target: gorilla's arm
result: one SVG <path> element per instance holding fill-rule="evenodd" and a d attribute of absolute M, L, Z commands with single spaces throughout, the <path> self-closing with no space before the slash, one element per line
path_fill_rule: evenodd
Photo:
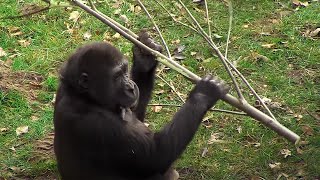
<path fill-rule="evenodd" d="M 217 86 L 211 85 L 210 79 L 204 79 L 197 84 L 196 88 L 194 88 L 186 102 L 178 112 L 174 116 L 171 122 L 164 127 L 161 131 L 154 134 L 137 132 L 135 129 L 131 128 L 130 137 L 122 137 L 127 139 L 127 145 L 125 152 L 132 151 L 130 158 L 122 158 L 126 157 L 123 152 L 117 151 L 115 156 L 117 160 L 122 160 L 122 163 L 127 165 L 134 173 L 146 175 L 147 173 L 154 174 L 160 173 L 162 174 L 166 172 L 172 164 L 182 153 L 188 144 L 189 144 L 198 128 L 207 110 L 219 100 L 221 96 L 225 94 L 227 90 L 220 81 L 216 81 Z M 141 128 L 137 128 L 138 131 L 141 131 Z"/>
<path fill-rule="evenodd" d="M 151 96 L 152 91 L 154 83 L 154 79 L 156 67 L 158 63 L 155 59 L 156 57 L 142 49 L 141 49 L 135 45 L 133 48 L 133 64 L 131 72 L 132 80 L 136 83 L 139 88 L 140 94 L 137 107 L 134 110 L 136 116 L 139 120 L 143 122 L 145 117 L 146 108 Z M 162 47 L 154 42 L 150 37 L 146 31 L 141 31 L 138 39 L 143 43 L 153 49 L 162 52 Z"/>

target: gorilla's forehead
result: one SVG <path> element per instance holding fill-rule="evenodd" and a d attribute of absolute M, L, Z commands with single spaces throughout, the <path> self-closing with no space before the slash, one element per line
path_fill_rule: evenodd
<path fill-rule="evenodd" d="M 121 71 L 125 71 L 128 67 L 128 60 L 125 58 L 124 58 L 119 61 L 117 63 L 114 67 L 114 72 Z"/>

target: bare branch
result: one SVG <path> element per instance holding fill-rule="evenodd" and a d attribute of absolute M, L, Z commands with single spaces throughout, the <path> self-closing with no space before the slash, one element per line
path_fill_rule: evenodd
<path fill-rule="evenodd" d="M 206 12 L 206 17 L 208 28 L 208 35 L 210 39 L 212 38 L 211 33 L 211 29 L 210 20 L 209 13 L 208 9 L 207 0 L 204 0 Z"/>
<path fill-rule="evenodd" d="M 228 4 L 229 18 L 229 25 L 227 39 L 225 53 L 225 58 L 227 58 L 228 52 L 228 47 L 230 40 L 231 30 L 232 28 L 233 14 L 232 2 L 229 0 L 228 0 Z"/>
<path fill-rule="evenodd" d="M 189 26 L 189 25 L 177 20 L 163 5 L 157 0 L 154 0 L 157 4 L 161 6 L 172 19 L 173 21 L 192 30 L 198 33 L 200 33 L 193 27 Z"/>
<path fill-rule="evenodd" d="M 93 0 L 88 0 L 90 6 L 94 11 L 98 11 L 93 2 L 91 1 Z"/>
<path fill-rule="evenodd" d="M 160 53 L 150 48 L 139 41 L 114 24 L 106 18 L 101 15 L 87 6 L 83 4 L 77 0 L 69 0 L 76 5 L 89 13 L 116 31 L 121 35 L 136 45 L 146 50 L 154 55 L 159 57 L 157 60 L 171 68 L 175 70 L 189 79 L 193 82 L 198 82 L 201 78 L 187 69 L 171 59 Z M 273 120 L 273 119 L 255 108 L 247 103 L 240 103 L 238 99 L 229 94 L 227 94 L 221 99 L 233 106 L 238 108 L 242 110 L 250 116 L 259 121 L 276 132 L 280 135 L 286 138 L 290 141 L 294 143 L 298 143 L 300 141 L 300 137 L 296 134 L 285 127 L 278 122 Z M 220 53 L 222 57 L 224 56 Z"/>
<path fill-rule="evenodd" d="M 159 75 L 156 76 L 159 78 L 169 86 L 176 94 L 180 99 L 182 103 L 183 102 L 184 104 L 185 101 L 176 90 L 176 88 L 170 84 L 163 78 Z"/>
<path fill-rule="evenodd" d="M 179 2 L 183 7 L 186 11 L 191 19 L 198 29 L 198 30 L 200 33 L 209 44 L 218 56 L 229 75 L 230 76 L 235 87 L 241 103 L 246 103 L 246 101 L 243 96 L 236 80 L 234 76 L 226 62 L 226 59 L 222 54 L 213 41 L 203 29 L 201 26 L 189 10 L 181 0 L 179 0 Z"/>
<path fill-rule="evenodd" d="M 231 114 L 240 115 L 242 115 L 246 116 L 248 114 L 241 112 L 227 110 L 221 109 L 213 108 L 208 111 L 221 112 Z M 183 105 L 169 104 L 148 104 L 148 106 L 169 106 L 176 107 L 180 107 Z"/>
<path fill-rule="evenodd" d="M 144 5 L 140 0 L 137 0 L 139 4 L 145 12 L 149 18 L 150 20 L 153 24 L 155 28 L 159 35 L 163 45 L 165 47 L 168 57 L 171 58 L 171 54 L 167 44 L 166 43 L 164 39 L 160 30 L 152 17 Z"/>

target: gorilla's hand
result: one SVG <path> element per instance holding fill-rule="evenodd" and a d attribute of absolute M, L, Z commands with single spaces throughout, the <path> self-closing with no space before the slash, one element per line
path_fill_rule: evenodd
<path fill-rule="evenodd" d="M 217 77 L 213 77 L 209 75 L 207 75 L 196 84 L 195 88 L 191 91 L 190 95 L 190 99 L 197 101 L 206 106 L 208 109 L 212 107 L 215 103 L 229 92 L 230 88 L 225 82 Z"/>
<path fill-rule="evenodd" d="M 138 69 L 148 71 L 154 68 L 157 64 L 156 57 L 149 52 L 141 48 L 136 45 L 134 45 L 133 50 L 134 62 L 136 66 L 139 66 Z M 144 29 L 140 31 L 138 39 L 140 41 L 144 44 L 152 49 L 160 52 L 161 54 L 162 50 L 162 46 L 157 43 L 149 36 L 148 32 Z"/>

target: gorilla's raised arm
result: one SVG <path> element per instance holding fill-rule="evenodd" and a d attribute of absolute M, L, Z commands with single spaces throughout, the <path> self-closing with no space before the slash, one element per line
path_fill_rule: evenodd
<path fill-rule="evenodd" d="M 154 83 L 154 79 L 156 67 L 158 63 L 155 59 L 156 57 L 144 50 L 134 45 L 133 50 L 133 64 L 131 73 L 132 75 L 132 79 L 138 86 L 140 91 L 140 95 L 137 106 L 134 110 L 137 118 L 138 119 L 143 122 L 145 117 L 146 108 L 151 96 L 152 91 Z M 139 33 L 139 39 L 143 43 L 151 48 L 160 52 L 162 51 L 162 47 L 153 41 L 145 30 L 144 30 Z"/>

